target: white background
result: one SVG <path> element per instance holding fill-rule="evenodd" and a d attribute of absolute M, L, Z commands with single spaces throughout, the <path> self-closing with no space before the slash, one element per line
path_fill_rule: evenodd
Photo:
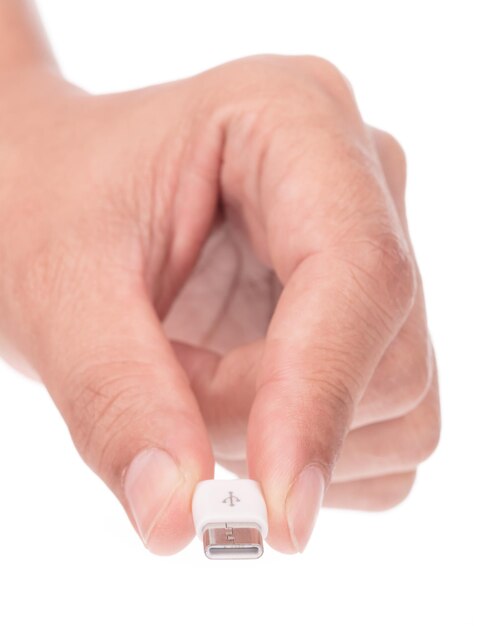
<path fill-rule="evenodd" d="M 44 390 L 0 363 L 0 623 L 6 626 L 44 624 L 255 624 L 397 625 L 454 624 L 461 626 L 480 625 L 479 466 L 480 429 L 479 382 L 480 193 L 479 186 L 480 51 L 475 2 L 379 2 L 355 0 L 276 0 L 170 0 L 41 0 L 40 7 L 52 41 L 67 76 L 93 92 L 121 90 L 182 77 L 234 58 L 260 52 L 309 53 L 329 58 L 350 78 L 366 121 L 390 131 L 404 144 L 409 160 L 408 204 L 412 234 L 425 282 L 430 323 L 439 361 L 444 423 L 441 443 L 435 455 L 421 468 L 412 496 L 400 507 L 382 514 L 322 510 L 311 542 L 303 556 L 285 556 L 268 549 L 262 560 L 251 562 L 209 562 L 197 540 L 176 557 L 156 558 L 143 548 L 117 501 L 77 456 L 66 429 Z"/>

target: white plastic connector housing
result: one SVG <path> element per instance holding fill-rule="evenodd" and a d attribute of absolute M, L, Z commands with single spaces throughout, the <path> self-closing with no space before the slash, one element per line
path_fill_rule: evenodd
<path fill-rule="evenodd" d="M 192 500 L 192 513 L 197 535 L 203 540 L 205 553 L 208 558 L 215 559 L 236 559 L 259 558 L 263 553 L 263 539 L 268 535 L 268 526 L 266 505 L 258 482 L 248 479 L 235 479 L 233 480 L 209 480 L 198 483 Z"/>

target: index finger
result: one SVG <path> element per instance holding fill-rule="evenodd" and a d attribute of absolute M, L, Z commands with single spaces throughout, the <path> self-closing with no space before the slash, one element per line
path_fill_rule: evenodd
<path fill-rule="evenodd" d="M 317 512 L 357 404 L 383 353 L 400 328 L 412 305 L 415 291 L 415 275 L 400 223 L 391 199 L 366 145 L 365 150 L 358 149 L 347 136 L 328 136 L 317 128 L 278 131 L 263 157 L 258 203 L 264 222 L 267 254 L 284 287 L 268 329 L 248 426 L 248 462 L 250 475 L 261 482 L 268 506 L 271 544 L 282 551 L 302 551 L 310 535 Z M 291 133 L 300 138 L 300 130 L 308 140 L 292 141 Z M 290 149 L 289 167 L 285 168 L 283 159 Z"/>

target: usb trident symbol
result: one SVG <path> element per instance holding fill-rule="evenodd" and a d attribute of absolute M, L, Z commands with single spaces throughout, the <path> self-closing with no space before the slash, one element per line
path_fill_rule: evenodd
<path fill-rule="evenodd" d="M 232 507 L 238 502 L 240 502 L 240 499 L 236 496 L 234 495 L 232 491 L 229 491 L 229 496 L 225 498 L 222 502 L 223 503 L 227 504 Z"/>

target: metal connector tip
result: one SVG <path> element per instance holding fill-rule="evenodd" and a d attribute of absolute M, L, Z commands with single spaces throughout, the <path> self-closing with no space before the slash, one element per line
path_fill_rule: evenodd
<path fill-rule="evenodd" d="M 203 542 L 205 554 L 209 559 L 219 560 L 224 559 L 258 559 L 263 553 L 263 542 L 260 528 L 255 525 L 249 524 L 228 524 L 225 523 L 221 524 L 211 524 L 205 527 L 203 534 Z"/>

